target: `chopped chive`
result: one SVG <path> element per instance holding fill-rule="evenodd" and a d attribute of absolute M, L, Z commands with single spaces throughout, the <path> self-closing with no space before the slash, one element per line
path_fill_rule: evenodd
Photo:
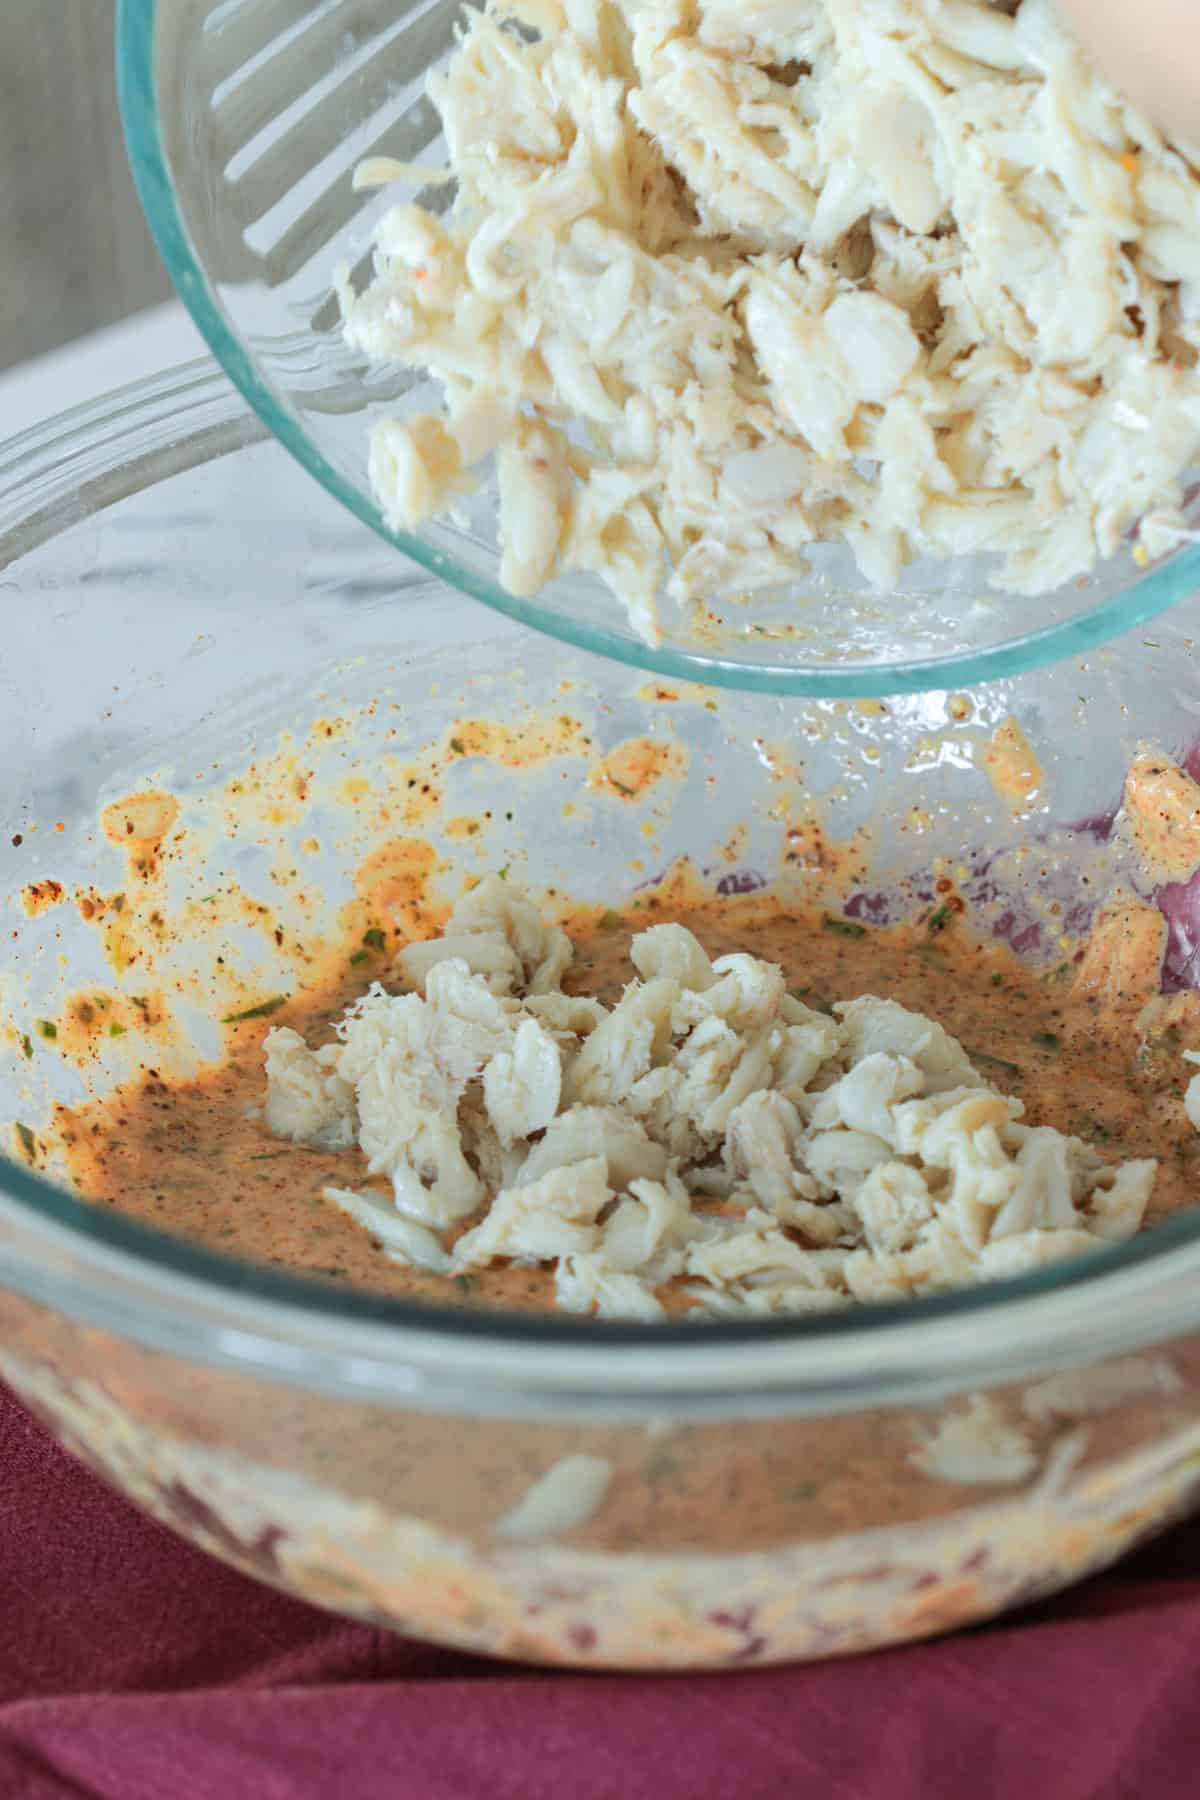
<path fill-rule="evenodd" d="M 1061 984 L 1071 979 L 1074 972 L 1072 962 L 1064 961 L 1058 964 L 1043 977 L 1044 981 L 1051 984 Z"/>
<path fill-rule="evenodd" d="M 351 955 L 349 959 L 351 966 L 356 966 L 360 965 L 368 960 L 368 952 L 365 950 L 358 950 Z"/>
<path fill-rule="evenodd" d="M 464 1293 L 471 1292 L 477 1285 L 476 1277 L 464 1273 L 453 1276 L 453 1284 Z"/>
<path fill-rule="evenodd" d="M 246 1021 L 270 1016 L 287 1003 L 287 996 L 278 995 L 256 1005 L 223 1017 L 220 1022 L 224 1024 Z"/>
<path fill-rule="evenodd" d="M 599 920 L 599 927 L 604 930 L 617 930 L 622 928 L 625 922 L 621 914 L 610 908 L 604 911 Z"/>
<path fill-rule="evenodd" d="M 124 910 L 126 903 L 126 898 L 125 893 L 121 892 L 113 896 L 111 904 L 113 911 L 119 914 Z"/>
<path fill-rule="evenodd" d="M 943 930 L 951 918 L 953 909 L 948 903 L 944 903 L 935 910 L 929 917 L 927 921 L 927 929 L 930 934 L 936 934 Z"/>
<path fill-rule="evenodd" d="M 1059 1045 L 1059 1039 L 1056 1033 L 1045 1031 L 1039 1031 L 1032 1034 L 1034 1043 L 1048 1049 L 1057 1049 Z"/>
<path fill-rule="evenodd" d="M 35 1158 L 37 1149 L 37 1140 L 32 1130 L 25 1124 L 18 1121 L 15 1125 L 15 1131 L 22 1146 L 31 1161 Z"/>
<path fill-rule="evenodd" d="M 34 1053 L 32 1042 L 29 1036 L 26 1034 L 21 1037 L 21 1044 L 24 1055 L 28 1059 L 32 1059 Z"/>
<path fill-rule="evenodd" d="M 369 948 L 382 952 L 386 946 L 386 935 L 382 928 L 372 927 L 363 934 L 362 943 Z"/>
<path fill-rule="evenodd" d="M 464 743 L 459 737 L 452 737 L 449 741 L 449 747 L 457 755 L 462 756 L 466 754 L 466 748 Z"/>
<path fill-rule="evenodd" d="M 125 1034 L 125 1027 L 116 1022 L 111 1022 L 109 1029 L 109 1034 L 111 1038 L 118 1038 Z"/>
<path fill-rule="evenodd" d="M 35 1021 L 36 1030 L 46 1040 L 55 1040 L 58 1034 L 57 1027 L 53 1022 L 44 1019 Z"/>
<path fill-rule="evenodd" d="M 996 988 L 1001 987 L 1004 983 L 1005 978 L 1002 972 L 996 971 L 991 974 L 991 985 Z"/>
<path fill-rule="evenodd" d="M 999 1070 L 1007 1074 L 1017 1077 L 1021 1075 L 1020 1066 L 1011 1061 L 979 1050 L 967 1049 L 968 1058 L 974 1063 Z"/>
<path fill-rule="evenodd" d="M 197 903 L 201 905 L 211 904 L 217 900 L 217 894 L 213 893 L 201 897 Z"/>
<path fill-rule="evenodd" d="M 845 918 L 825 913 L 822 919 L 822 928 L 843 937 L 860 938 L 867 936 L 867 929 L 864 925 Z"/>
<path fill-rule="evenodd" d="M 510 868 L 510 864 L 504 864 L 498 871 L 498 877 L 502 880 L 506 880 L 508 876 Z"/>

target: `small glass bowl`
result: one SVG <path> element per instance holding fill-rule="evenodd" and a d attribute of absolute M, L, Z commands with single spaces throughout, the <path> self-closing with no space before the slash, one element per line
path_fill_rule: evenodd
<path fill-rule="evenodd" d="M 713 595 L 701 636 L 668 611 L 661 643 L 651 648 L 630 628 L 613 596 L 593 577 L 561 576 L 534 599 L 518 599 L 499 587 L 495 507 L 485 489 L 464 528 L 434 521 L 411 534 L 389 529 L 373 497 L 367 471 L 368 420 L 428 409 L 437 390 L 421 378 L 369 367 L 342 344 L 331 279 L 339 262 L 363 268 L 370 233 L 388 197 L 352 189 L 352 168 L 363 155 L 390 155 L 437 165 L 444 157 L 424 78 L 449 52 L 461 0 L 399 0 L 382 10 L 350 0 L 119 0 L 118 73 L 127 143 L 147 218 L 177 289 L 225 370 L 279 441 L 350 511 L 427 570 L 503 614 L 568 643 L 666 676 L 767 693 L 854 697 L 975 685 L 1078 655 L 1160 613 L 1200 586 L 1200 550 L 1191 544 L 1142 572 L 1127 547 L 1087 578 L 1033 599 L 990 589 L 988 558 L 917 564 L 889 595 L 866 587 L 845 550 L 818 546 L 809 578 L 768 599 Z"/>

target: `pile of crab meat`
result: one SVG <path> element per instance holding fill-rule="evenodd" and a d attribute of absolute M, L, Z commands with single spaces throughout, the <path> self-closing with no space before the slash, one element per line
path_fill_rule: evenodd
<path fill-rule="evenodd" d="M 996 1091 L 942 1026 L 889 1000 L 864 996 L 817 1013 L 787 992 L 780 968 L 744 953 L 711 958 L 683 925 L 655 924 L 632 938 L 633 980 L 613 1007 L 560 988 L 574 953 L 570 939 L 505 879 L 490 876 L 458 901 L 441 936 L 401 950 L 396 972 L 413 991 L 393 993 L 378 984 L 345 1011 L 332 1042 L 314 1050 L 291 1028 L 267 1034 L 265 1124 L 278 1138 L 362 1152 L 369 1180 L 358 1188 L 327 1187 L 324 1197 L 369 1231 L 389 1258 L 447 1276 L 515 1263 L 551 1269 L 559 1309 L 643 1321 L 683 1308 L 719 1315 L 801 1313 L 937 1291 L 1016 1274 L 1136 1233 L 1155 1181 L 1155 1161 L 1108 1162 L 1080 1138 L 1022 1123 L 1022 1102 Z M 1187 1100 L 1200 1116 L 1200 1076 Z"/>
<path fill-rule="evenodd" d="M 579 0 L 489 0 L 466 13 L 455 54 L 429 80 L 455 186 L 449 210 L 399 203 L 377 224 L 374 274 L 361 293 L 339 272 L 346 339 L 374 361 L 413 366 L 444 383 L 441 410 L 379 419 L 373 427 L 370 477 L 389 520 L 402 529 L 457 506 L 496 456 L 503 585 L 525 595 L 567 570 L 601 576 L 648 640 L 658 635 L 663 594 L 687 614 L 722 594 L 753 594 L 803 579 L 815 543 L 842 544 L 868 583 L 888 590 L 912 561 L 999 553 L 993 584 L 1022 595 L 1048 592 L 1086 574 L 1136 529 L 1142 561 L 1186 537 L 1183 476 L 1200 448 L 1200 150 L 1164 136 L 1095 76 L 1047 0 Z M 439 173 L 375 158 L 359 171 L 362 185 Z"/>

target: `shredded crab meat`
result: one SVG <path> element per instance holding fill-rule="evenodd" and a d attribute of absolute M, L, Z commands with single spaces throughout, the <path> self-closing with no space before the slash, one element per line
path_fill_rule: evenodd
<path fill-rule="evenodd" d="M 369 1230 L 387 1256 L 436 1273 L 461 1274 L 515 1262 L 551 1270 L 560 1309 L 648 1321 L 680 1308 L 718 1315 L 822 1312 L 858 1301 L 887 1300 L 1012 1276 L 1131 1236 L 1141 1227 L 1157 1169 L 1152 1160 L 1110 1162 L 1083 1139 L 1024 1122 L 1022 1102 L 999 1093 L 939 1023 L 869 995 L 814 1013 L 786 991 L 781 970 L 744 952 L 712 960 L 692 933 L 677 925 L 657 925 L 633 937 L 631 956 L 637 974 L 614 1007 L 553 989 L 573 957 L 571 941 L 511 884 L 490 878 L 459 901 L 440 938 L 401 949 L 395 973 L 418 991 L 394 993 L 378 982 L 337 1022 L 335 1042 L 314 1051 L 287 1027 L 267 1034 L 265 1123 L 280 1138 L 364 1152 L 371 1186 L 326 1188 L 325 1199 Z M 1197 1077 L 1182 1103 L 1195 1123 Z"/>
<path fill-rule="evenodd" d="M 645 639 L 657 638 L 662 595 L 696 612 L 721 589 L 751 594 L 804 576 L 814 543 L 846 544 L 868 583 L 887 588 L 913 560 L 998 553 L 994 584 L 1018 594 L 1046 593 L 1086 574 L 1136 529 L 1139 562 L 1187 540 L 1182 481 L 1200 445 L 1200 187 L 1194 150 L 1173 143 L 1094 75 L 1047 0 L 1003 8 L 978 0 L 492 0 L 465 13 L 455 54 L 428 82 L 443 124 L 455 194 L 444 218 L 409 203 L 392 207 L 375 230 L 375 274 L 361 294 L 339 278 L 346 339 L 374 360 L 404 363 L 442 380 L 444 410 L 374 424 L 370 473 L 387 518 L 406 530 L 460 503 L 495 458 L 503 584 L 528 595 L 562 571 L 592 571 L 608 583 Z M 373 158 L 363 182 L 429 178 Z"/>

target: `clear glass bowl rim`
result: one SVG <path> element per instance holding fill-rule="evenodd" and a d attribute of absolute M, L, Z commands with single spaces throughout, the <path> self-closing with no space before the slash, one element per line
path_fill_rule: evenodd
<path fill-rule="evenodd" d="M 1163 1339 L 1200 1323 L 1200 1210 L 1174 1219 L 1129 1244 L 989 1287 L 810 1319 L 644 1326 L 418 1305 L 359 1293 L 235 1261 L 90 1207 L 9 1160 L 0 1161 L 0 1281 L 62 1312 L 176 1355 L 261 1373 L 321 1390 L 407 1403 L 571 1416 L 701 1417 L 714 1412 L 830 1411 L 960 1391 Z M 170 370 L 57 416 L 0 445 L 0 569 L 16 567 L 31 549 L 129 495 L 267 436 L 213 363 L 204 361 Z"/>
<path fill-rule="evenodd" d="M 485 605 L 541 633 L 662 676 L 748 691 L 825 698 L 867 698 L 970 686 L 1019 675 L 1090 650 L 1154 618 L 1200 586 L 1200 545 L 1186 548 L 1084 614 L 987 649 L 860 668 L 851 663 L 803 668 L 755 665 L 641 645 L 600 628 L 571 621 L 533 600 L 520 600 L 462 565 L 455 570 L 454 584 Z M 259 418 L 299 463 L 353 514 L 422 567 L 444 578 L 448 561 L 415 535 L 390 529 L 379 510 L 323 456 L 293 413 L 281 404 L 226 321 L 225 314 L 193 249 L 178 207 L 159 127 L 158 92 L 154 77 L 157 0 L 119 0 L 115 19 L 118 95 L 126 145 L 137 189 L 149 227 L 176 289 L 215 356 Z"/>

